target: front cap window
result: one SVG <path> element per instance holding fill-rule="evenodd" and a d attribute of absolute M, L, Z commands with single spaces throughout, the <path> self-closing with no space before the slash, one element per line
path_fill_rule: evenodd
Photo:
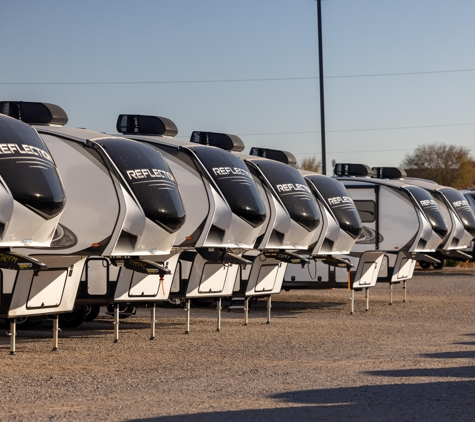
<path fill-rule="evenodd" d="M 231 153 L 214 147 L 197 146 L 191 148 L 211 176 L 234 213 L 246 221 L 254 227 L 258 227 L 264 223 L 266 216 L 265 207 L 263 203 L 254 180 L 247 167 L 243 161 Z"/>
<path fill-rule="evenodd" d="M 357 209 L 352 199 L 343 184 L 337 180 L 326 176 L 316 174 L 305 176 L 313 184 L 335 216 L 342 230 L 346 232 L 356 240 L 361 235 L 362 223 Z"/>
<path fill-rule="evenodd" d="M 425 214 L 433 229 L 437 233 L 444 239 L 448 232 L 448 228 L 444 219 L 438 207 L 436 202 L 430 193 L 426 190 L 422 188 L 415 186 L 407 186 L 405 189 L 409 191 L 413 196 Z"/>
<path fill-rule="evenodd" d="M 475 216 L 467 200 L 462 193 L 457 190 L 453 188 L 448 187 L 444 187 L 439 190 L 445 195 L 448 200 L 452 205 L 463 224 L 465 229 L 473 236 L 475 236 Z"/>
<path fill-rule="evenodd" d="M 55 217 L 62 211 L 65 205 L 65 194 L 54 162 L 46 146 L 35 130 L 28 125 L 15 119 L 0 115 L 0 174 L 10 190 L 14 199 L 23 205 L 27 207 L 47 220 Z"/>
<path fill-rule="evenodd" d="M 118 168 L 124 178 L 128 183 L 132 191 L 138 200 L 147 218 L 155 222 L 172 234 L 177 231 L 183 226 L 185 220 L 185 212 L 176 181 L 162 155 L 152 147 L 132 140 L 116 138 L 98 140 Z"/>
<path fill-rule="evenodd" d="M 308 230 L 311 231 L 317 228 L 320 222 L 320 216 L 314 199 L 309 187 L 300 172 L 291 166 L 276 161 L 268 160 L 255 160 L 254 163 L 259 168 L 270 183 L 288 211 L 292 219 Z"/>

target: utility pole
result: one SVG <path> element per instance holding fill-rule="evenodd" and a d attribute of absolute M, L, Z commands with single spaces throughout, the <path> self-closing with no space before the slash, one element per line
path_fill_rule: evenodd
<path fill-rule="evenodd" d="M 320 98 L 320 112 L 321 134 L 321 143 L 322 165 L 322 172 L 325 176 L 326 172 L 326 155 L 325 132 L 325 124 L 324 101 L 324 85 L 323 62 L 322 32 L 321 5 L 321 0 L 316 0 L 317 2 L 318 33 L 318 41 L 319 63 L 319 76 Z"/>

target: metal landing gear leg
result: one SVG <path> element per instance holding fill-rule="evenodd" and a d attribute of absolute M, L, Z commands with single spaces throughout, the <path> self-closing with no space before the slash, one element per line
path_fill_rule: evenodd
<path fill-rule="evenodd" d="M 351 289 L 351 293 L 350 297 L 351 303 L 351 310 L 350 315 L 352 315 L 354 314 L 355 302 L 355 293 L 354 289 Z"/>
<path fill-rule="evenodd" d="M 407 302 L 406 301 L 406 280 L 404 280 L 403 283 L 403 303 Z"/>
<path fill-rule="evenodd" d="M 55 315 L 53 318 L 53 330 L 52 328 L 53 334 L 53 346 L 52 351 L 58 351 L 59 339 L 59 330 L 60 332 L 59 325 L 59 315 Z"/>
<path fill-rule="evenodd" d="M 116 303 L 114 305 L 114 343 L 118 343 L 119 341 L 119 305 L 120 304 Z"/>
<path fill-rule="evenodd" d="M 247 297 L 245 297 L 244 302 L 244 325 L 247 326 L 249 321 L 249 298 Z"/>
<path fill-rule="evenodd" d="M 369 288 L 366 288 L 365 291 L 366 303 L 366 307 L 365 311 L 369 311 Z"/>
<path fill-rule="evenodd" d="M 266 324 L 270 324 L 271 320 L 271 309 L 272 305 L 271 302 L 271 297 L 270 295 L 267 299 L 267 319 Z"/>
<path fill-rule="evenodd" d="M 392 305 L 393 303 L 393 286 L 391 282 L 389 283 L 390 291 L 390 300 L 389 305 Z"/>
<path fill-rule="evenodd" d="M 217 327 L 216 331 L 219 332 L 221 331 L 221 318 L 222 304 L 222 300 L 223 299 L 219 298 L 217 300 Z"/>
<path fill-rule="evenodd" d="M 353 315 L 354 313 L 354 300 L 355 302 L 354 294 L 354 290 L 351 285 L 351 270 L 348 266 L 347 271 L 347 290 L 351 292 L 350 294 L 351 308 L 350 315 Z"/>
<path fill-rule="evenodd" d="M 156 306 L 155 302 L 152 303 L 151 312 L 151 331 L 150 340 L 154 340 L 155 339 L 156 331 Z"/>
<path fill-rule="evenodd" d="M 186 319 L 186 327 L 185 334 L 189 334 L 190 330 L 190 309 L 191 311 L 190 304 L 190 299 L 186 299 L 185 303 Z"/>
<path fill-rule="evenodd" d="M 16 319 L 12 319 L 10 322 L 10 334 L 9 332 L 10 338 L 10 355 L 15 355 L 16 347 Z"/>

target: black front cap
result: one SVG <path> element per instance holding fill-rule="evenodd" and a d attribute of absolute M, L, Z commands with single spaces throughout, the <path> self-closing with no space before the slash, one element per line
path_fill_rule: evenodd
<path fill-rule="evenodd" d="M 426 190 L 422 188 L 415 186 L 406 186 L 404 189 L 409 191 L 413 196 L 416 200 L 424 212 L 434 231 L 443 239 L 447 236 L 448 232 L 448 228 L 446 223 L 433 196 Z"/>
<path fill-rule="evenodd" d="M 337 180 L 323 175 L 314 174 L 305 176 L 319 193 L 327 205 L 332 211 L 339 224 L 341 229 L 343 230 L 355 239 L 358 239 L 361 233 L 363 226 L 357 209 L 354 203 L 343 184 Z"/>
<path fill-rule="evenodd" d="M 291 218 L 309 231 L 315 230 L 320 223 L 320 215 L 314 198 L 306 182 L 298 170 L 288 165 L 276 161 L 259 159 L 253 162 L 260 170 L 268 180 L 290 214 Z"/>
<path fill-rule="evenodd" d="M 176 181 L 167 164 L 160 153 L 150 146 L 131 140 L 119 138 L 102 139 L 100 143 L 114 162 L 139 202 L 147 217 L 171 233 L 178 231 L 183 225 L 185 221 L 185 212 Z"/>
<path fill-rule="evenodd" d="M 475 238 L 475 216 L 467 200 L 462 193 L 455 189 L 450 187 L 445 187 L 440 190 L 447 198 L 452 205 L 463 224 L 466 231 L 468 231 Z"/>
<path fill-rule="evenodd" d="M 0 115 L 0 174 L 10 190 L 15 200 L 27 207 L 47 220 L 57 216 L 63 209 L 65 205 L 65 196 L 55 164 L 46 146 L 35 130 L 25 123 Z"/>
<path fill-rule="evenodd" d="M 258 227 L 264 223 L 266 216 L 265 208 L 254 180 L 247 167 L 243 161 L 229 152 L 217 148 L 196 145 L 198 146 L 191 148 L 208 172 L 228 203 L 233 213 L 246 221 L 254 227 Z"/>

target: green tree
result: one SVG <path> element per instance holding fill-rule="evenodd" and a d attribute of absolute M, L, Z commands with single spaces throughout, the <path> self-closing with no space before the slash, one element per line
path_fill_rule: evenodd
<path fill-rule="evenodd" d="M 442 185 L 453 187 L 457 189 L 461 189 L 473 186 L 475 175 L 475 163 L 471 156 L 469 149 L 465 147 L 441 144 L 418 145 L 412 153 L 406 155 L 401 164 L 409 177 L 417 177 L 432 180 Z"/>
<path fill-rule="evenodd" d="M 298 168 L 305 170 L 310 171 L 317 173 L 321 173 L 321 162 L 314 156 L 310 157 L 307 157 L 298 163 Z"/>

